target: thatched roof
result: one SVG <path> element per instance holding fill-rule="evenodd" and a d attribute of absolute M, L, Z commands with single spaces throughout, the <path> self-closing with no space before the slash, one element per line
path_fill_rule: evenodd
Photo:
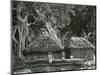
<path fill-rule="evenodd" d="M 46 51 L 44 52 L 48 51 L 46 52 L 51 51 L 57 51 L 61 50 L 59 46 L 51 39 L 48 37 L 44 37 L 40 38 L 37 38 L 33 43 L 29 49 L 29 50 L 34 51 L 39 51 L 43 52 Z"/>
<path fill-rule="evenodd" d="M 70 39 L 70 43 L 69 48 L 95 48 L 90 42 L 83 37 L 73 37 Z"/>
<path fill-rule="evenodd" d="M 61 51 L 62 50 L 54 41 L 53 43 L 53 39 L 52 41 L 49 37 L 45 37 L 43 38 L 39 38 L 35 40 L 28 50 L 30 53 L 30 51 L 32 52 L 36 51 L 34 52 L 42 52 L 55 51 Z M 69 45 L 68 43 L 64 45 L 68 48 L 95 48 L 89 41 L 82 37 L 72 37 L 69 42 Z M 65 43 L 69 41 L 67 40 L 65 40 Z"/>

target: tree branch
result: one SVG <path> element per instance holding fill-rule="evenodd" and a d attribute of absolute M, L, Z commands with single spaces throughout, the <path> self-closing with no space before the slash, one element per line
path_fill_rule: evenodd
<path fill-rule="evenodd" d="M 14 10 L 17 12 L 18 12 L 18 10 L 14 8 L 11 9 Z"/>
<path fill-rule="evenodd" d="M 87 37 L 86 33 L 82 27 L 83 34 L 86 39 Z"/>
<path fill-rule="evenodd" d="M 18 43 L 18 42 L 15 37 L 15 32 L 16 34 L 17 26 L 13 32 L 12 39 L 13 37 L 13 39 L 16 43 L 17 45 Z"/>
<path fill-rule="evenodd" d="M 33 22 L 28 24 L 26 25 L 29 26 L 36 23 L 36 21 Z"/>
<path fill-rule="evenodd" d="M 68 34 L 69 32 L 70 31 L 67 32 L 63 35 L 61 39 L 64 40 Z"/>

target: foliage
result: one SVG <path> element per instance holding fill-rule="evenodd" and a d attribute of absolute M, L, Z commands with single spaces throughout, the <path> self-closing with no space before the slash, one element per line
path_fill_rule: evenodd
<path fill-rule="evenodd" d="M 94 6 L 73 5 L 67 4 L 68 5 L 64 4 L 45 3 L 33 2 L 15 1 L 13 1 L 12 4 L 13 4 L 12 7 L 12 43 L 13 47 L 12 47 L 14 51 L 13 51 L 15 54 L 17 50 L 20 50 L 16 53 L 21 57 L 21 53 L 23 50 L 28 48 L 34 41 L 37 37 L 37 39 L 40 38 L 41 35 L 48 37 L 53 40 L 56 44 L 63 48 L 65 38 L 70 39 L 73 36 L 83 37 L 90 41 L 91 43 L 95 45 L 95 38 L 96 18 L 96 7 Z M 68 40 L 68 41 L 69 42 L 71 40 Z M 52 36 L 52 37 L 50 36 L 51 34 Z M 47 25 L 48 24 L 50 25 Z"/>

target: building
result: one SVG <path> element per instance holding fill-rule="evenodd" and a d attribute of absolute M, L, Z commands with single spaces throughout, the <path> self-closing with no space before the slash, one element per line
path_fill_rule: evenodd
<path fill-rule="evenodd" d="M 69 60 L 72 59 L 82 59 L 89 60 L 93 60 L 93 57 L 95 48 L 89 41 L 82 37 L 72 37 L 69 42 L 69 44 L 67 40 L 65 40 L 64 44 L 65 42 L 65 47 L 66 48 L 62 49 L 53 42 L 49 37 L 45 37 L 41 36 L 40 38 L 37 38 L 27 50 L 24 50 L 23 54 L 25 57 L 26 61 L 30 62 L 33 61 L 33 62 L 36 61 L 48 61 L 49 63 L 53 63 L 52 62 L 57 60 L 61 61 L 65 60 L 65 62 L 68 58 Z"/>
<path fill-rule="evenodd" d="M 70 48 L 70 56 L 72 56 L 74 58 L 80 58 L 89 60 L 93 60 L 93 57 L 95 53 L 93 52 L 95 52 L 95 48 L 89 41 L 82 37 L 72 37 L 70 41 L 69 50 Z"/>

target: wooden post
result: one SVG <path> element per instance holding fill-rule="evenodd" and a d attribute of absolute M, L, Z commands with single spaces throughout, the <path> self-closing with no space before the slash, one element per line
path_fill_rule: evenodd
<path fill-rule="evenodd" d="M 62 51 L 62 59 L 65 59 L 65 53 L 66 52 Z"/>
<path fill-rule="evenodd" d="M 52 63 L 52 52 L 48 52 L 48 55 L 49 63 Z"/>

